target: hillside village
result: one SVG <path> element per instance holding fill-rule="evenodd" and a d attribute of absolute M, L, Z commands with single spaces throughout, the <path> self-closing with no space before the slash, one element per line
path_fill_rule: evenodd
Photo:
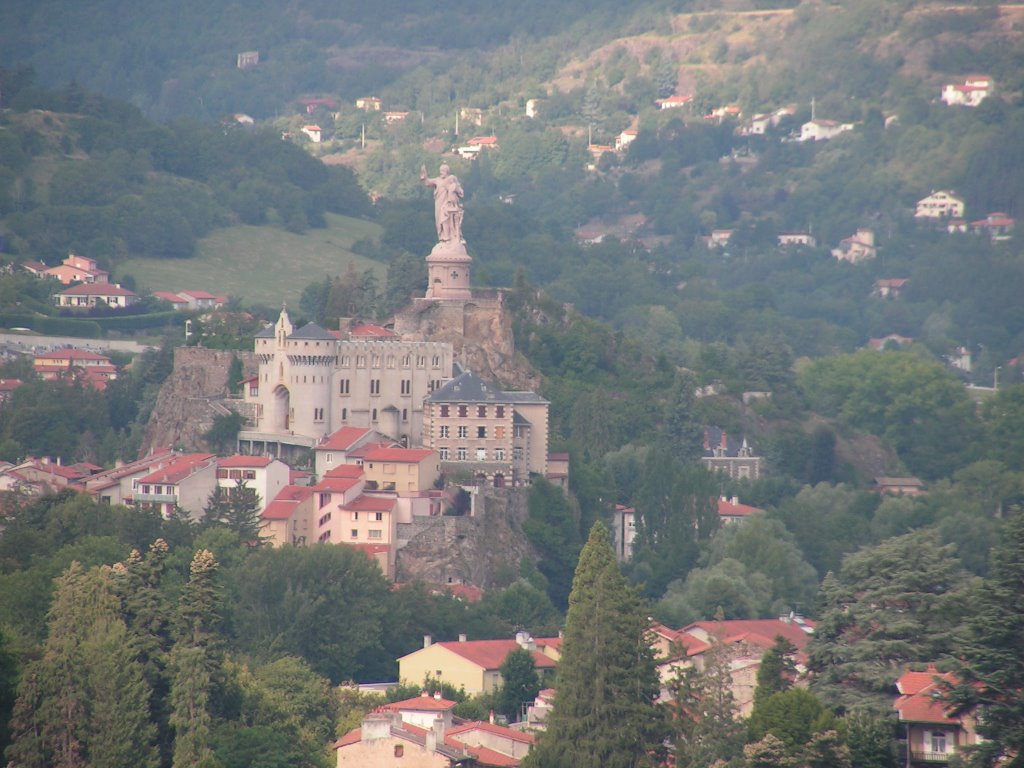
<path fill-rule="evenodd" d="M 851 0 L 837 2 L 521 3 L 436 7 L 406 2 L 212 5 L 128 13 L 103 0 L 87 15 L 58 0 L 0 13 L 0 762 L 15 768 L 434 766 L 553 768 L 1014 768 L 1024 754 L 1024 605 L 1020 553 L 1024 548 L 1024 261 L 1015 223 L 1024 213 L 1024 6 Z"/>

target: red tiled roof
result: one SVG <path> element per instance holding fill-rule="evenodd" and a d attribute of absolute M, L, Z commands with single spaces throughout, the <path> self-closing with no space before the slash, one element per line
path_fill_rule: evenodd
<path fill-rule="evenodd" d="M 321 443 L 315 446 L 315 450 L 348 450 L 358 441 L 370 433 L 370 429 L 346 426 L 341 428 L 329 436 Z"/>
<path fill-rule="evenodd" d="M 347 746 L 361 742 L 361 728 L 357 728 L 350 731 L 337 740 L 333 745 L 334 750 Z"/>
<path fill-rule="evenodd" d="M 733 503 L 728 500 L 720 498 L 717 503 L 718 514 L 721 516 L 734 517 L 747 517 L 751 515 L 764 513 L 763 509 L 739 503 Z"/>
<path fill-rule="evenodd" d="M 396 702 L 392 702 L 381 706 L 379 710 L 398 711 L 405 710 L 428 711 L 434 712 L 447 710 L 456 706 L 458 702 L 447 700 L 442 698 L 438 699 L 428 694 L 423 695 Z"/>
<path fill-rule="evenodd" d="M 727 642 L 735 642 L 740 639 L 745 639 L 756 644 L 771 646 L 775 637 L 780 635 L 787 639 L 801 652 L 805 649 L 809 640 L 809 635 L 797 622 L 788 622 L 777 619 L 760 619 L 755 620 L 697 621 L 681 629 L 680 633 L 686 633 L 692 628 L 697 627 L 714 636 L 724 636 Z M 814 624 L 810 619 L 803 619 L 805 627 L 813 628 Z"/>
<path fill-rule="evenodd" d="M 114 284 L 104 283 L 85 283 L 59 292 L 58 295 L 71 296 L 78 296 L 82 295 L 89 296 L 137 296 L 134 292 Z"/>
<path fill-rule="evenodd" d="M 242 455 L 232 455 L 234 456 L 225 457 L 218 459 L 218 466 L 226 468 L 238 467 L 239 468 L 260 468 L 268 466 L 274 459 L 266 456 Z"/>
<path fill-rule="evenodd" d="M 326 477 L 313 487 L 313 491 L 326 491 L 339 493 L 343 493 L 349 490 L 361 481 L 359 477 Z"/>
<path fill-rule="evenodd" d="M 434 643 L 484 669 L 493 670 L 499 669 L 504 662 L 509 653 L 521 647 L 515 640 L 482 640 L 465 642 L 453 641 Z M 539 651 L 533 651 L 531 655 L 537 668 L 552 668 L 556 666 L 556 662 Z M 544 639 L 539 639 L 535 642 L 540 646 L 546 643 Z"/>
<path fill-rule="evenodd" d="M 313 489 L 307 486 L 287 485 L 279 491 L 277 495 L 261 514 L 261 518 L 272 520 L 289 519 L 299 504 L 312 495 Z"/>
<path fill-rule="evenodd" d="M 392 511 L 397 503 L 396 498 L 392 497 L 369 496 L 361 495 L 348 504 L 344 505 L 344 509 L 351 511 Z"/>
<path fill-rule="evenodd" d="M 394 331 L 375 324 L 364 324 L 352 328 L 349 332 L 349 336 L 355 338 L 397 338 L 398 334 Z"/>
<path fill-rule="evenodd" d="M 23 385 L 23 381 L 19 379 L 0 379 L 0 391 L 11 391 Z"/>
<path fill-rule="evenodd" d="M 215 454 L 190 454 L 181 457 L 172 463 L 149 474 L 139 479 L 138 483 L 151 483 L 174 484 L 191 475 L 199 468 L 206 465 L 208 461 L 215 458 Z"/>
<path fill-rule="evenodd" d="M 187 302 L 184 298 L 177 294 L 169 291 L 153 291 L 152 296 L 155 298 L 170 302 L 176 304 L 187 304 Z"/>
<path fill-rule="evenodd" d="M 365 453 L 363 458 L 367 461 L 399 462 L 418 463 L 435 453 L 430 449 L 396 448 L 375 446 Z"/>
<path fill-rule="evenodd" d="M 199 300 L 217 300 L 221 298 L 209 292 L 201 290 L 187 290 L 178 292 L 181 296 L 185 296 Z"/>
<path fill-rule="evenodd" d="M 476 731 L 481 731 L 513 740 L 525 743 L 533 744 L 536 740 L 535 736 L 530 733 L 483 721 L 472 721 L 450 729 L 447 734 L 453 736 L 457 736 Z"/>
<path fill-rule="evenodd" d="M 370 442 L 348 451 L 349 458 L 361 458 L 365 459 L 366 455 L 372 451 L 382 448 L 388 447 L 390 443 L 378 442 Z"/>
<path fill-rule="evenodd" d="M 951 706 L 944 696 L 944 684 L 954 684 L 958 681 L 952 673 L 940 673 L 931 664 L 926 672 L 907 672 L 898 679 L 896 685 L 902 695 L 893 704 L 901 721 L 923 723 L 958 724 L 960 719 L 950 714 Z"/>
<path fill-rule="evenodd" d="M 363 467 L 357 464 L 341 464 L 329 470 L 325 474 L 324 478 L 358 478 L 362 476 L 364 472 Z"/>

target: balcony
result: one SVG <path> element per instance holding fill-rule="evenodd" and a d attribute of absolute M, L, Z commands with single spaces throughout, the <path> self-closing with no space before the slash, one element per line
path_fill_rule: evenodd
<path fill-rule="evenodd" d="M 927 751 L 911 750 L 911 762 L 915 763 L 944 764 L 949 762 L 955 752 L 949 751 L 938 752 L 936 751 Z"/>
<path fill-rule="evenodd" d="M 149 503 L 172 504 L 178 503 L 176 494 L 161 494 L 136 492 L 133 500 L 137 503 Z"/>

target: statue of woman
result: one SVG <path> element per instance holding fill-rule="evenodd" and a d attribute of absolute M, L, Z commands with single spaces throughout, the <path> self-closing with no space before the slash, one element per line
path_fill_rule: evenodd
<path fill-rule="evenodd" d="M 435 214 L 435 221 L 439 242 L 464 242 L 462 238 L 461 227 L 463 216 L 462 200 L 464 193 L 458 178 L 450 173 L 450 167 L 446 164 L 441 164 L 439 171 L 439 176 L 435 178 L 428 178 L 425 165 L 421 167 L 420 177 L 426 186 L 434 188 Z"/>

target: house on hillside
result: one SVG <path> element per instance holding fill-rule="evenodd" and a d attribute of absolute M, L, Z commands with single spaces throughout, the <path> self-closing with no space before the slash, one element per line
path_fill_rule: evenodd
<path fill-rule="evenodd" d="M 498 148 L 498 140 L 496 136 L 492 135 L 488 136 L 476 136 L 469 139 L 466 144 L 457 148 L 455 152 L 465 159 L 471 159 L 477 156 L 483 150 L 490 150 Z"/>
<path fill-rule="evenodd" d="M 217 462 L 217 485 L 230 493 L 237 489 L 239 483 L 256 492 L 260 500 L 261 510 L 267 506 L 289 482 L 291 469 L 282 461 L 266 456 L 235 455 L 219 458 Z"/>
<path fill-rule="evenodd" d="M 715 427 L 706 427 L 704 431 L 703 455 L 701 459 L 702 464 L 710 471 L 723 473 L 733 479 L 759 479 L 762 471 L 762 457 L 755 455 L 745 436 L 740 442 L 731 437 L 722 429 Z"/>
<path fill-rule="evenodd" d="M 970 227 L 972 232 L 979 235 L 986 235 L 993 241 L 1005 241 L 1010 239 L 1015 223 L 1013 218 L 1002 212 L 988 213 L 985 218 L 971 222 Z"/>
<path fill-rule="evenodd" d="M 828 140 L 837 136 L 844 132 L 851 131 L 855 128 L 854 123 L 840 123 L 833 120 L 813 119 L 801 125 L 801 131 L 798 140 L 802 142 L 811 141 L 821 141 Z"/>
<path fill-rule="evenodd" d="M 857 263 L 877 257 L 877 247 L 875 243 L 875 233 L 869 228 L 859 228 L 853 236 L 841 240 L 837 248 L 831 250 L 832 256 L 838 260 L 853 263 Z"/>
<path fill-rule="evenodd" d="M 888 299 L 898 299 L 908 281 L 908 278 L 883 278 L 875 281 L 872 292 L 872 296 Z"/>
<path fill-rule="evenodd" d="M 965 747 L 978 744 L 981 740 L 977 733 L 977 721 L 973 713 L 954 714 L 954 709 L 947 699 L 947 687 L 958 682 L 952 673 L 939 673 L 932 663 L 924 672 L 906 671 L 895 683 L 899 695 L 893 705 L 905 734 L 905 765 L 910 768 L 947 764 Z"/>
<path fill-rule="evenodd" d="M 132 306 L 139 301 L 139 297 L 132 291 L 116 284 L 102 283 L 82 283 L 56 293 L 53 298 L 57 306 L 63 308 L 91 309 L 96 307 L 125 308 Z"/>
<path fill-rule="evenodd" d="M 355 100 L 355 108 L 370 112 L 376 111 L 379 112 L 382 108 L 382 102 L 380 98 L 376 97 L 360 97 Z"/>
<path fill-rule="evenodd" d="M 893 333 L 882 337 L 868 339 L 867 347 L 878 351 L 905 346 L 913 343 L 915 339 Z"/>
<path fill-rule="evenodd" d="M 916 202 L 915 219 L 954 219 L 963 217 L 965 209 L 965 204 L 963 200 L 955 196 L 952 191 L 940 190 L 934 192 Z"/>
<path fill-rule="evenodd" d="M 693 100 L 693 95 L 676 95 L 657 99 L 656 98 L 655 103 L 659 110 L 663 110 L 683 108 Z"/>
<path fill-rule="evenodd" d="M 560 656 L 561 638 L 532 638 L 527 632 L 518 632 L 514 640 L 488 640 L 470 641 L 462 634 L 457 641 L 434 642 L 430 636 L 425 636 L 423 648 L 399 658 L 399 677 L 401 681 L 414 684 L 422 683 L 427 677 L 465 689 L 467 694 L 491 693 L 503 684 L 500 669 L 509 653 L 521 648 L 530 652 L 539 675 L 544 676 L 552 673 Z"/>
<path fill-rule="evenodd" d="M 301 132 L 309 138 L 314 143 L 321 143 L 321 138 L 322 130 L 320 126 L 316 124 L 308 124 L 301 127 Z"/>
<path fill-rule="evenodd" d="M 884 495 L 911 496 L 922 495 L 926 493 L 922 481 L 915 476 L 899 477 L 877 476 L 873 479 L 872 490 Z"/>
<path fill-rule="evenodd" d="M 636 509 L 617 503 L 612 513 L 612 528 L 611 532 L 613 548 L 618 562 L 628 562 L 632 559 L 633 545 L 636 535 Z"/>
<path fill-rule="evenodd" d="M 806 685 L 807 646 L 814 629 L 814 622 L 794 614 L 772 619 L 711 621 L 696 621 L 678 630 L 655 634 L 655 649 L 663 686 L 682 668 L 692 666 L 702 671 L 705 665 L 707 652 L 718 644 L 724 645 L 728 655 L 736 719 L 748 718 L 752 711 L 757 675 L 762 658 L 780 636 L 789 641 L 797 651 L 792 658 L 797 674 L 796 685 Z M 667 690 L 663 687 L 662 697 L 668 696 Z"/>
<path fill-rule="evenodd" d="M 43 381 L 69 380 L 83 382 L 99 390 L 105 389 L 107 382 L 117 378 L 117 369 L 108 357 L 91 351 L 69 347 L 35 355 L 33 361 L 33 368 Z"/>
<path fill-rule="evenodd" d="M 217 483 L 216 473 L 217 457 L 213 454 L 198 453 L 185 455 L 137 480 L 134 500 L 138 507 L 156 509 L 164 519 L 168 519 L 179 510 L 187 514 L 194 522 L 199 520 Z"/>
<path fill-rule="evenodd" d="M 989 75 L 969 75 L 959 81 L 943 85 L 940 96 L 941 101 L 949 106 L 956 106 L 977 107 L 994 92 L 994 81 Z"/>
<path fill-rule="evenodd" d="M 764 514 L 763 509 L 740 503 L 738 497 L 734 496 L 730 498 L 720 497 L 717 502 L 717 509 L 719 517 L 723 525 L 735 524 L 744 522 L 753 516 Z"/>
<path fill-rule="evenodd" d="M 791 232 L 780 232 L 777 236 L 777 240 L 780 247 L 791 247 L 800 246 L 813 248 L 817 246 L 816 238 L 809 232 L 793 231 Z"/>
<path fill-rule="evenodd" d="M 76 283 L 107 283 L 109 279 L 109 273 L 99 268 L 96 260 L 74 254 L 69 254 L 60 265 L 43 270 L 42 276 L 54 277 L 64 284 L 69 285 Z"/>

